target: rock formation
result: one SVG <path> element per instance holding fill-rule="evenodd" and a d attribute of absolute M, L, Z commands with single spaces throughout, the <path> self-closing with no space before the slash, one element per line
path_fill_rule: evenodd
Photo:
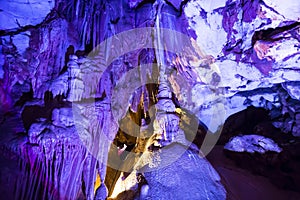
<path fill-rule="evenodd" d="M 226 148 L 233 149 L 234 142 L 246 142 L 245 152 L 255 151 L 259 142 L 272 144 L 278 154 L 294 159 L 298 154 L 288 149 L 297 147 L 300 134 L 300 53 L 300 3 L 295 0 L 280 1 L 260 0 L 247 1 L 243 0 L 120 0 L 72 0 L 68 1 L 56 0 L 20 0 L 1 2 L 0 9 L 0 164 L 0 192 L 9 199 L 104 199 L 113 193 L 121 181 L 135 180 L 132 188 L 127 187 L 134 199 L 225 199 L 226 192 L 217 173 L 205 158 L 220 138 L 218 145 L 224 145 L 232 138 Z M 250 117 L 251 108 L 263 109 L 265 119 L 255 110 Z M 173 162 L 166 162 L 168 156 L 174 157 Z M 134 179 L 142 176 L 143 184 Z M 266 130 L 277 132 L 273 134 L 265 134 Z M 293 170 L 299 165 L 290 165 Z"/>

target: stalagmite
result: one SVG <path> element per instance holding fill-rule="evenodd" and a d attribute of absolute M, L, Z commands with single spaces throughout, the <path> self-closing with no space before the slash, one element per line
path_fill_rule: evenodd
<path fill-rule="evenodd" d="M 299 49 L 300 45 L 299 0 L 254 0 L 250 1 L 238 0 L 91 0 L 48 0 L 18 0 L 0 3 L 0 195 L 7 199 L 116 199 L 120 198 L 151 199 L 219 199 L 246 198 L 240 191 L 253 191 L 254 196 L 262 190 L 263 198 L 286 197 L 293 199 L 300 186 L 298 154 L 300 127 Z M 258 169 L 263 183 L 256 189 L 250 171 Z M 251 170 L 239 170 L 227 160 L 239 161 Z M 250 111 L 253 107 L 264 109 L 265 114 L 262 118 L 260 113 Z M 223 177 L 223 184 L 211 163 Z M 280 186 L 273 193 L 266 190 Z M 228 117 L 239 113 L 237 119 Z M 207 154 L 211 164 L 205 159 Z M 222 184 L 227 187 L 227 194 Z M 270 181 L 268 187 L 263 186 Z M 294 193 L 286 192 L 286 188 Z"/>

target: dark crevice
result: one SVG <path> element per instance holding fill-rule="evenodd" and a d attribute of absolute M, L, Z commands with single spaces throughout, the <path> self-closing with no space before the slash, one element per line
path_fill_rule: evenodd
<path fill-rule="evenodd" d="M 191 0 L 185 0 L 181 2 L 180 9 L 180 13 L 182 13 L 184 6 Z"/>
<path fill-rule="evenodd" d="M 36 25 L 32 25 L 20 26 L 19 24 L 19 28 L 16 28 L 4 30 L 0 30 L 0 36 L 14 35 L 31 30 L 32 29 L 37 29 L 41 27 L 46 26 L 49 24 L 53 21 L 57 19 L 61 18 L 58 12 L 54 9 L 53 9 L 45 18 L 42 22 Z"/>
<path fill-rule="evenodd" d="M 191 0 L 185 0 L 180 3 L 180 5 L 178 5 L 178 7 L 171 1 L 166 0 L 166 4 L 173 8 L 178 18 L 179 17 L 181 16 L 183 12 L 183 7 Z"/>
<path fill-rule="evenodd" d="M 75 50 L 73 45 L 70 45 L 67 49 L 67 50 L 65 54 L 65 66 L 67 66 L 67 62 L 68 63 L 70 59 L 69 58 L 70 55 L 74 55 L 75 51 L 74 53 Z"/>
<path fill-rule="evenodd" d="M 24 92 L 17 102 L 16 102 L 14 106 L 18 106 L 22 107 L 26 102 L 31 100 L 33 97 L 33 91 L 32 87 L 31 87 L 29 92 Z"/>
<path fill-rule="evenodd" d="M 264 30 L 256 31 L 253 36 L 252 39 L 252 45 L 253 47 L 256 42 L 257 41 L 261 40 L 268 41 L 277 41 L 283 38 L 279 37 L 275 37 L 278 35 L 286 31 L 291 31 L 297 27 L 300 26 L 300 22 L 296 22 L 289 25 L 275 28 L 271 28 Z"/>
<path fill-rule="evenodd" d="M 270 88 L 259 88 L 248 91 L 241 91 L 236 93 L 237 96 L 242 96 L 247 97 L 252 95 L 253 94 L 271 94 L 276 92 L 277 85 L 276 87 L 276 85 Z"/>
<path fill-rule="evenodd" d="M 147 4 L 152 4 L 156 1 L 154 0 L 145 0 L 141 2 L 136 6 L 135 10 L 136 8 L 136 10 L 142 7 Z"/>
<path fill-rule="evenodd" d="M 173 12 L 178 13 L 175 15 L 180 16 L 181 14 L 182 13 L 178 11 L 181 11 L 177 9 L 179 8 L 175 8 L 177 7 L 171 3 L 172 2 L 166 1 L 166 4 L 172 8 L 173 10 Z"/>

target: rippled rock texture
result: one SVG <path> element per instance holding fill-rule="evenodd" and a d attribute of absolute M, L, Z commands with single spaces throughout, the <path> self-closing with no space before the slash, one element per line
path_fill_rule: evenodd
<path fill-rule="evenodd" d="M 300 135 L 300 20 L 300 2 L 295 0 L 280 1 L 260 0 L 247 1 L 243 0 L 155 0 L 151 1 L 143 0 L 72 0 L 68 1 L 56 0 L 45 1 L 39 0 L 11 0 L 0 3 L 0 122 L 1 156 L 0 175 L 3 194 L 10 198 L 28 199 L 103 199 L 112 194 L 119 177 L 134 177 L 142 181 L 136 183 L 131 195 L 133 199 L 173 199 L 177 197 L 181 199 L 225 199 L 226 193 L 215 171 L 201 155 L 209 153 L 220 136 L 219 144 L 223 145 L 236 135 L 258 134 L 268 137 L 276 130 L 280 136 L 289 140 L 289 144 L 296 144 Z M 147 161 L 151 162 L 167 153 L 175 143 L 198 153 L 184 153 L 165 169 L 165 173 L 158 171 L 143 174 L 135 168 L 140 165 L 147 168 L 147 163 L 141 155 L 154 154 Z M 178 172 L 178 179 L 171 187 L 167 181 L 170 171 Z M 265 122 L 267 118 L 270 130 L 261 125 L 257 125 L 256 121 Z M 117 158 L 118 167 L 113 166 L 110 155 Z M 261 108 L 262 112 L 251 112 L 253 108 Z M 295 152 L 287 147 L 282 152 Z M 190 186 L 195 193 L 191 194 L 187 191 Z M 238 113 L 238 119 L 228 117 Z M 287 143 L 274 140 L 280 146 Z M 187 167 L 187 171 L 181 171 L 180 167 Z M 189 170 L 199 174 L 191 176 Z M 190 176 L 191 182 L 182 179 Z M 249 124 L 239 122 L 247 119 Z M 204 165 L 204 170 L 200 170 L 200 165 Z M 181 166 L 182 162 L 189 166 Z M 196 185 L 198 178 L 202 180 Z"/>

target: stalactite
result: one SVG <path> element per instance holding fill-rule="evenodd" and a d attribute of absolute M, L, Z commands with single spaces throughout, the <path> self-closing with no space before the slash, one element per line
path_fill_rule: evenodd
<path fill-rule="evenodd" d="M 63 134 L 58 137 L 53 136 L 49 130 L 49 125 L 44 125 L 44 129 L 48 131 L 42 131 L 42 127 L 38 138 L 35 140 L 31 140 L 31 144 L 29 145 L 25 143 L 12 147 L 11 151 L 16 152 L 19 156 L 18 164 L 20 173 L 15 184 L 15 189 L 16 198 L 21 199 L 66 199 L 75 199 L 80 193 L 82 184 L 85 184 L 87 199 L 93 199 L 94 195 L 94 191 L 93 184 L 96 178 L 96 167 L 97 161 L 92 155 L 88 153 L 85 146 L 80 145 L 80 139 L 70 135 L 68 135 L 68 131 L 64 128 L 61 128 L 62 133 L 55 127 L 50 127 L 51 130 Z M 23 137 L 18 140 L 22 141 Z M 81 182 L 82 178 L 85 182 Z M 16 140 L 12 142 L 15 144 Z"/>
<path fill-rule="evenodd" d="M 90 155 L 89 154 L 87 158 L 85 161 L 83 171 L 83 178 L 85 187 L 85 192 L 87 199 L 94 199 L 94 192 L 95 188 L 94 187 L 96 179 L 97 160 L 93 157 Z"/>

